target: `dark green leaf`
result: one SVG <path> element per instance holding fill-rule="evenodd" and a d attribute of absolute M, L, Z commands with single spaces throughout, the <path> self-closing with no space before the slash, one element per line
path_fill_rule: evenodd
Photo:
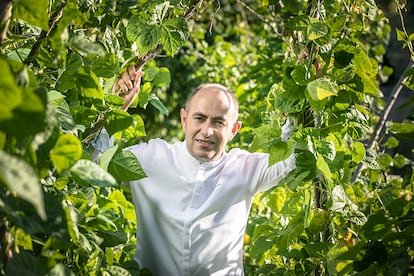
<path fill-rule="evenodd" d="M 135 156 L 131 151 L 121 151 L 114 156 L 109 165 L 108 171 L 119 181 L 125 181 L 123 182 L 138 180 L 147 176 L 146 175 L 142 168 Z"/>
<path fill-rule="evenodd" d="M 165 106 L 156 95 L 152 94 L 150 99 L 149 102 L 160 112 L 164 115 L 168 116 L 169 115 L 169 111 L 168 110 Z"/>
<path fill-rule="evenodd" d="M 46 219 L 46 214 L 43 197 L 43 191 L 40 184 L 38 179 L 32 167 L 22 160 L 5 152 L 2 151 L 0 155 L 0 178 L 6 185 L 11 192 L 16 193 L 17 197 L 21 198 L 27 201 L 33 205 L 42 219 Z"/>
<path fill-rule="evenodd" d="M 6 275 L 24 275 L 43 276 L 46 274 L 43 267 L 44 265 L 40 258 L 37 258 L 27 251 L 23 251 L 18 254 L 14 254 L 12 258 L 8 262 L 6 268 Z"/>

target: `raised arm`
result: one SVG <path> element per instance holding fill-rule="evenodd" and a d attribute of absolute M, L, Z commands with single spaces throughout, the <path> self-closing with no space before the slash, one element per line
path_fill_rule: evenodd
<path fill-rule="evenodd" d="M 121 109 L 126 111 L 138 95 L 140 91 L 140 86 L 141 80 L 143 73 L 140 69 L 136 70 L 134 66 L 130 65 L 127 70 L 123 73 L 118 81 L 116 86 L 114 86 L 114 90 L 113 92 L 121 90 L 120 95 L 124 98 L 125 102 Z"/>

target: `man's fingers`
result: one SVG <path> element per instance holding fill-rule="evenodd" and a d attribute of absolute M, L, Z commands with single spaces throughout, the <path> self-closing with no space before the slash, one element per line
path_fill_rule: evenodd
<path fill-rule="evenodd" d="M 122 79 L 122 84 L 128 88 L 126 89 L 132 89 L 133 87 L 133 85 L 131 77 L 128 72 L 124 72 L 121 77 L 120 83 Z"/>
<path fill-rule="evenodd" d="M 136 79 L 136 75 L 137 71 L 136 73 L 134 66 L 130 65 L 128 67 L 128 74 L 131 81 L 133 81 Z"/>

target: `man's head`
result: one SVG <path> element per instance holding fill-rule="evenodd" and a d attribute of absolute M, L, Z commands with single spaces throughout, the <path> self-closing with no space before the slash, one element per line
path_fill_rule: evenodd
<path fill-rule="evenodd" d="M 228 142 L 232 140 L 239 130 L 241 126 L 241 122 L 237 121 L 238 115 L 238 105 L 237 100 L 233 92 L 219 84 L 203 84 L 196 88 L 190 95 L 185 108 L 181 109 L 180 114 L 182 126 L 185 134 L 186 146 L 191 155 L 198 160 L 203 161 L 217 161 L 222 155 Z"/>

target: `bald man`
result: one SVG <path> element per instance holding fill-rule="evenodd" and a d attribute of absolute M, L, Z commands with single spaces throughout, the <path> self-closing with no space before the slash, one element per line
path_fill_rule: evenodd
<path fill-rule="evenodd" d="M 240 130 L 241 123 L 238 119 L 238 102 L 233 92 L 219 84 L 203 84 L 195 89 L 190 95 L 185 106 L 180 112 L 182 127 L 185 134 L 185 141 L 170 144 L 161 139 L 154 139 L 128 148 L 138 159 L 147 177 L 130 183 L 137 222 L 137 245 L 135 258 L 141 268 L 148 268 L 155 276 L 243 275 L 243 239 L 250 209 L 254 195 L 277 185 L 295 166 L 295 159 L 292 154 L 287 160 L 268 166 L 269 155 L 265 153 L 252 153 L 236 148 L 226 152 L 226 146 Z M 137 72 L 132 66 L 121 76 L 117 87 L 122 90 L 125 100 L 124 111 L 128 108 L 138 94 L 142 72 Z"/>

